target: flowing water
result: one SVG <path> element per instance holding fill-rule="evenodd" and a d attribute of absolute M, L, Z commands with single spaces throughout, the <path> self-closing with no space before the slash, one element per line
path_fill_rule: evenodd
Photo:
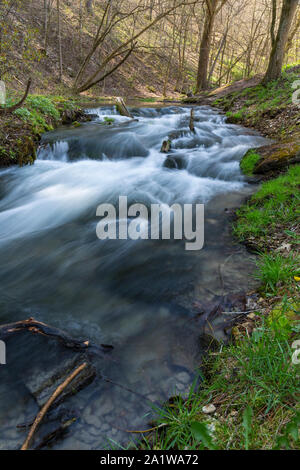
<path fill-rule="evenodd" d="M 90 109 L 94 120 L 77 127 L 63 127 L 44 135 L 37 161 L 30 167 L 0 170 L 0 323 L 7 323 L 32 316 L 68 331 L 73 336 L 113 345 L 114 349 L 107 360 L 98 359 L 97 371 L 122 386 L 113 385 L 99 378 L 68 401 L 68 405 L 77 418 L 65 438 L 56 442 L 55 448 L 106 448 L 110 441 L 126 442 L 129 438 L 125 430 L 143 428 L 149 420 L 149 402 L 160 402 L 176 392 L 185 392 L 193 381 L 195 369 L 199 366 L 203 347 L 199 330 L 193 321 L 197 309 L 194 305 L 212 302 L 222 294 L 242 291 L 248 287 L 248 277 L 243 274 L 253 269 L 253 259 L 240 245 L 234 244 L 228 228 L 229 220 L 226 208 L 236 207 L 252 190 L 241 175 L 238 163 L 248 148 L 265 144 L 265 139 L 246 129 L 225 123 L 225 117 L 208 107 L 195 108 L 195 134 L 188 129 L 190 108 L 173 106 L 162 108 L 131 108 L 136 122 L 117 115 L 113 107 Z M 96 236 L 96 207 L 103 202 L 117 204 L 120 195 L 128 196 L 128 204 L 135 202 L 147 204 L 205 203 L 205 245 L 203 250 L 196 252 L 185 251 L 183 241 L 153 240 L 99 240 Z M 16 425 L 32 419 L 38 408 L 26 385 L 26 376 L 29 370 L 42 370 L 46 361 L 59 363 L 62 352 L 41 337 L 31 340 L 27 337 L 8 344 L 7 366 L 0 366 L 0 448 L 17 448 L 24 438 L 24 431 L 16 430 Z M 173 141 L 167 166 L 167 155 L 160 152 L 162 141 L 169 138 Z M 115 120 L 111 125 L 103 121 L 111 118 Z"/>

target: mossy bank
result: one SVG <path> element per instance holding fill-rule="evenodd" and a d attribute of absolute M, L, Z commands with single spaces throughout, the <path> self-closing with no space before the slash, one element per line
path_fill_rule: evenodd
<path fill-rule="evenodd" d="M 259 84 L 217 98 L 213 93 L 213 104 L 227 112 L 228 119 L 232 122 L 254 128 L 271 139 L 277 141 L 261 149 L 251 149 L 241 162 L 241 169 L 248 176 L 256 176 L 265 181 L 261 184 L 258 190 L 236 213 L 232 228 L 235 239 L 257 254 L 257 265 L 255 276 L 260 282 L 259 290 L 251 293 L 255 300 L 251 303 L 251 310 L 244 312 L 239 323 L 232 329 L 232 343 L 226 346 L 221 344 L 208 352 L 206 363 L 201 366 L 202 382 L 199 388 L 192 389 L 187 399 L 177 396 L 157 411 L 158 417 L 154 428 L 144 435 L 139 446 L 143 448 L 192 450 L 199 449 L 299 449 L 300 405 L 299 369 L 300 313 L 300 211 L 300 182 L 299 147 L 299 128 L 300 108 L 292 103 L 293 83 L 299 76 L 299 68 L 284 71 L 282 78 L 264 87 Z M 198 103 L 208 104 L 207 98 L 198 98 Z"/>
<path fill-rule="evenodd" d="M 36 151 L 42 134 L 47 131 L 51 130 L 60 124 L 70 124 L 75 121 L 88 119 L 74 100 L 58 96 L 29 95 L 23 105 L 10 114 L 9 109 L 17 99 L 17 97 L 9 97 L 6 104 L 7 112 L 0 116 L 0 167 L 2 167 L 19 164 L 20 166 L 33 163 L 36 157 Z"/>
<path fill-rule="evenodd" d="M 292 164 L 300 162 L 300 106 L 296 103 L 295 84 L 299 78 L 300 66 L 285 68 L 282 74 L 281 78 L 266 85 L 258 84 L 254 86 L 230 93 L 214 100 L 213 104 L 225 111 L 229 122 L 253 128 L 271 140 L 270 144 L 254 151 L 250 150 L 245 156 L 241 163 L 242 170 L 249 176 L 256 175 L 264 179 L 278 174 Z"/>

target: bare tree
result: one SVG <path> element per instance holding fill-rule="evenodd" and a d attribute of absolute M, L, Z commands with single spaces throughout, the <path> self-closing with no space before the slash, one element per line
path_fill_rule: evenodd
<path fill-rule="evenodd" d="M 28 95 L 30 89 L 31 83 L 31 79 L 30 77 L 27 83 L 26 89 L 22 98 L 15 104 L 7 108 L 6 107 L 0 108 L 0 115 L 8 114 L 13 112 L 22 106 L 26 99 Z"/>
<path fill-rule="evenodd" d="M 273 19 L 271 27 L 272 50 L 271 51 L 268 68 L 263 81 L 264 85 L 270 81 L 278 79 L 281 75 L 282 67 L 290 30 L 297 7 L 298 3 L 298 0 L 283 0 L 281 15 L 277 34 L 275 37 L 275 27 L 276 17 L 274 11 L 276 11 L 276 0 L 273 0 Z"/>
<path fill-rule="evenodd" d="M 208 89 L 208 71 L 210 54 L 212 37 L 213 32 L 214 28 L 215 18 L 226 2 L 228 0 L 206 0 L 206 12 L 203 32 L 200 47 L 198 66 L 197 78 L 196 85 L 196 93 L 203 89 Z"/>
<path fill-rule="evenodd" d="M 79 93 L 85 91 L 102 81 L 114 72 L 125 62 L 135 49 L 137 45 L 137 40 L 147 31 L 168 15 L 178 8 L 184 5 L 191 5 L 196 3 L 196 1 L 187 1 L 174 2 L 173 6 L 163 11 L 143 27 L 135 33 L 134 29 L 130 37 L 119 45 L 109 54 L 106 57 L 97 68 L 98 69 L 80 84 L 80 82 L 83 78 L 91 59 L 97 50 L 102 46 L 105 39 L 116 25 L 138 12 L 143 12 L 148 9 L 142 2 L 137 4 L 129 13 L 123 13 L 118 9 L 111 15 L 109 23 L 106 20 L 111 6 L 112 0 L 107 0 L 102 17 L 91 47 L 84 60 L 76 76 L 74 84 L 74 92 Z M 109 64 L 112 64 L 109 70 L 105 71 Z M 119 60 L 118 63 L 114 61 Z"/>
<path fill-rule="evenodd" d="M 63 73 L 63 65 L 62 52 L 61 33 L 61 29 L 60 10 L 60 0 L 57 0 L 57 4 L 56 2 L 57 8 L 57 28 L 58 46 L 59 66 L 59 79 L 60 83 L 62 81 Z"/>

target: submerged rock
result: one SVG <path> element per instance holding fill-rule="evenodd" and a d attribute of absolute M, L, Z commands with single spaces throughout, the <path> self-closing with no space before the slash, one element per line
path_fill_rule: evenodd
<path fill-rule="evenodd" d="M 182 155 L 168 155 L 163 165 L 165 168 L 172 169 L 183 169 L 187 167 L 187 163 L 184 156 Z"/>
<path fill-rule="evenodd" d="M 77 367 L 84 362 L 88 363 L 87 367 L 67 386 L 59 398 L 59 403 L 63 401 L 67 396 L 72 395 L 80 390 L 87 385 L 92 382 L 96 374 L 96 370 L 88 360 L 85 354 L 72 353 L 69 357 L 63 359 L 63 361 L 43 370 L 39 369 L 38 367 L 31 369 L 29 374 L 27 373 L 24 379 L 24 383 L 26 387 L 36 400 L 37 404 L 41 407 L 45 404 L 56 389 L 66 378 Z"/>

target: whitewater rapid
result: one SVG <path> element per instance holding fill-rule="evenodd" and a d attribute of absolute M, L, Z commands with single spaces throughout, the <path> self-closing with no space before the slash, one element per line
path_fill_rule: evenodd
<path fill-rule="evenodd" d="M 195 321 L 201 312 L 213 309 L 225 295 L 248 290 L 251 282 L 244 272 L 250 273 L 254 265 L 252 256 L 232 239 L 227 209 L 237 207 L 253 190 L 241 173 L 239 163 L 247 149 L 265 144 L 266 140 L 252 131 L 226 123 L 226 117 L 210 107 L 195 107 L 195 134 L 189 130 L 190 107 L 177 106 L 158 108 L 130 108 L 135 120 L 119 116 L 113 106 L 88 109 L 93 121 L 76 126 L 65 126 L 43 135 L 35 165 L 0 170 L 0 323 L 7 323 L 32 317 L 65 330 L 74 337 L 114 346 L 108 362 L 99 357 L 95 364 L 98 374 L 93 383 L 65 402 L 69 416 L 78 416 L 65 437 L 54 444 L 57 449 L 97 449 L 128 442 L 127 429 L 146 429 L 153 403 L 159 403 L 178 392 L 186 393 L 194 379 L 203 351 L 201 332 Z M 135 203 L 171 205 L 192 203 L 205 204 L 205 226 L 204 249 L 193 252 L 186 251 L 183 240 L 98 240 L 96 233 L 96 208 L 103 203 L 118 205 L 119 196 L 126 196 L 129 204 Z M 0 448 L 20 448 L 24 436 L 16 427 L 19 423 L 29 422 L 39 411 L 27 378 L 33 375 L 39 379 L 44 369 L 60 363 L 64 351 L 39 335 L 30 335 L 23 338 L 16 336 L 7 347 L 9 365 L 1 368 L 0 393 Z M 170 153 L 160 153 L 162 142 L 169 139 L 171 143 Z M 107 377 L 119 385 L 103 381 L 100 377 Z"/>

